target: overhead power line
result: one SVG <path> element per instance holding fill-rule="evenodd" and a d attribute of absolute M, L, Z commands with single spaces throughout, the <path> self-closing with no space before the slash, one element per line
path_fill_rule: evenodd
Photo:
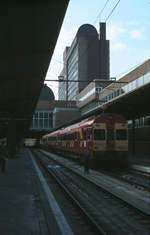
<path fill-rule="evenodd" d="M 137 68 L 139 66 L 143 64 L 150 59 L 147 59 L 143 61 L 138 63 L 138 64 L 135 65 L 120 73 L 115 75 L 115 77 L 119 77 L 124 74 L 126 74 Z"/>
<path fill-rule="evenodd" d="M 113 12 L 116 8 L 120 1 L 121 0 L 119 0 L 113 8 L 107 17 L 105 21 L 106 22 L 112 14 Z"/>
<path fill-rule="evenodd" d="M 98 19 L 99 19 L 102 13 L 110 0 L 107 0 L 105 4 L 104 5 L 104 6 L 101 10 L 99 14 L 97 16 L 93 24 L 95 24 L 97 20 Z"/>
<path fill-rule="evenodd" d="M 55 79 L 49 80 L 51 79 L 47 79 L 44 81 L 48 81 L 61 82 L 87 82 L 85 83 L 90 82 L 95 82 L 96 84 L 96 82 L 111 83 L 129 83 L 127 82 L 112 80 L 104 80 L 100 79 L 92 80 L 93 81 L 89 80 L 91 81 L 87 80 L 67 80 L 63 79 L 65 80 L 61 79 L 57 80 Z"/>

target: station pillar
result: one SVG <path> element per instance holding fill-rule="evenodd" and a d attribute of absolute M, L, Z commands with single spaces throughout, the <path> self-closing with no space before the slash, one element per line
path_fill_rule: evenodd
<path fill-rule="evenodd" d="M 135 120 L 133 117 L 132 122 L 132 154 L 134 158 L 135 155 Z"/>

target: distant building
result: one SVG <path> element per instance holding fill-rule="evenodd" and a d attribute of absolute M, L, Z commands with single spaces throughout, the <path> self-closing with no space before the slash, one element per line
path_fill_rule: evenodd
<path fill-rule="evenodd" d="M 69 121 L 80 116 L 80 112 L 78 107 L 77 109 L 76 102 L 74 101 L 56 101 L 52 90 L 45 84 L 42 89 L 41 92 L 33 117 L 32 122 L 30 129 L 30 130 L 40 132 L 50 131 L 59 126 L 64 124 Z"/>
<path fill-rule="evenodd" d="M 130 92 L 150 82 L 150 59 L 145 62 L 118 80 L 119 83 L 113 83 L 113 80 L 110 79 L 106 84 L 106 82 L 103 84 L 97 80 L 94 81 L 96 82 L 91 82 L 82 92 L 81 91 L 77 97 L 77 105 L 80 109 L 81 113 L 81 115 L 89 114 L 92 110 L 96 110 L 96 108 L 100 107 L 109 102 L 120 97 L 121 96 Z"/>
<path fill-rule="evenodd" d="M 55 98 L 54 95 L 53 91 L 45 84 L 42 89 L 41 92 L 38 102 L 36 107 L 35 112 L 33 116 L 31 128 L 33 130 L 49 130 L 53 128 L 54 127 L 53 120 L 53 102 Z"/>
<path fill-rule="evenodd" d="M 100 27 L 100 38 L 95 27 L 89 24 L 85 24 L 80 27 L 70 47 L 66 47 L 63 57 L 64 66 L 59 76 L 59 80 L 61 80 L 59 83 L 59 100 L 76 100 L 77 96 L 89 83 L 95 79 L 100 79 L 109 80 L 109 42 L 106 38 L 106 24 L 101 22 Z"/>
<path fill-rule="evenodd" d="M 57 100 L 59 101 L 55 101 L 54 104 L 53 117 L 55 128 L 59 127 L 60 126 L 61 126 L 67 122 L 71 121 L 72 120 L 78 119 L 80 116 L 80 109 L 76 106 L 76 102 L 74 101 L 63 101 Z"/>
<path fill-rule="evenodd" d="M 77 95 L 77 107 L 81 108 L 80 109 L 81 115 L 83 115 L 87 113 L 101 104 L 103 104 L 102 103 L 99 98 L 99 94 L 101 94 L 101 93 L 105 87 L 106 87 L 113 82 L 110 80 L 109 80 L 106 82 L 101 82 L 101 81 L 97 79 L 98 80 L 94 80 L 86 87 Z"/>

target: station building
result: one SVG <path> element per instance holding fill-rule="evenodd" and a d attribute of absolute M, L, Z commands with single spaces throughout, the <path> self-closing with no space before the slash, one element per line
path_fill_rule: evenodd
<path fill-rule="evenodd" d="M 82 115 L 88 114 L 90 111 L 102 106 L 106 103 L 107 103 L 124 95 L 136 89 L 141 87 L 146 84 L 150 82 L 150 59 L 149 59 L 139 66 L 118 80 L 112 79 L 109 80 L 108 83 L 104 83 L 101 87 L 101 89 L 97 89 L 96 87 L 99 87 L 99 84 L 103 84 L 96 80 L 88 85 L 77 97 L 77 105 L 80 109 Z M 94 87 L 95 89 L 92 88 Z"/>
<path fill-rule="evenodd" d="M 45 84 L 42 89 L 41 92 L 39 99 L 36 106 L 35 112 L 32 119 L 32 123 L 30 129 L 32 131 L 34 131 L 44 133 L 52 130 L 65 123 L 66 122 L 71 120 L 80 116 L 79 108 L 76 106 L 76 102 L 74 101 L 60 101 L 55 100 L 54 94 L 52 90 Z"/>
<path fill-rule="evenodd" d="M 70 47 L 66 47 L 63 56 L 63 61 L 64 65 L 62 70 L 58 78 L 60 82 L 59 83 L 59 100 L 76 100 L 78 95 L 89 83 L 95 79 L 99 78 L 100 79 L 109 80 L 109 42 L 106 38 L 106 23 L 100 23 L 100 33 L 98 33 L 95 27 L 89 24 L 85 24 L 81 26 L 78 30 L 76 35 Z"/>
<path fill-rule="evenodd" d="M 48 130 L 52 129 L 54 125 L 53 120 L 53 103 L 55 98 L 54 95 L 53 91 L 46 85 L 44 85 L 41 91 L 39 99 L 36 106 L 35 112 L 33 116 L 31 128 L 29 129 L 34 130 Z"/>

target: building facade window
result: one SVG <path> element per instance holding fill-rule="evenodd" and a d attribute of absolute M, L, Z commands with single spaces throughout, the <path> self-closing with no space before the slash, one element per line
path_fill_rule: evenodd
<path fill-rule="evenodd" d="M 45 129 L 49 129 L 53 128 L 53 112 L 47 111 L 36 111 L 34 115 L 33 116 L 32 122 L 31 129 L 41 130 Z"/>
<path fill-rule="evenodd" d="M 68 100 L 76 100 L 76 96 L 78 92 L 78 82 L 69 82 L 69 80 L 79 81 L 78 80 L 78 45 L 76 45 L 71 54 L 68 60 L 68 92 L 67 90 L 68 94 Z"/>

